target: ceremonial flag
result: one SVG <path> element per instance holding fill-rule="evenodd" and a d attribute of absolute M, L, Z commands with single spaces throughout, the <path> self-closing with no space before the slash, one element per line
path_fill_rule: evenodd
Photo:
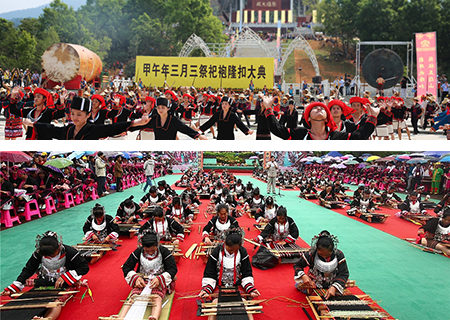
<path fill-rule="evenodd" d="M 417 33 L 416 36 L 417 75 L 417 95 L 420 96 L 430 93 L 437 98 L 437 65 L 436 36 L 436 32 L 430 32 L 428 33 Z"/>

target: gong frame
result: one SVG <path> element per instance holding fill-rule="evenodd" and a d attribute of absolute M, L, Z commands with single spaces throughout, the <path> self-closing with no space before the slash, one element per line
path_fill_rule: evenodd
<path fill-rule="evenodd" d="M 390 41 L 358 41 L 356 44 L 356 62 L 355 81 L 357 85 L 357 89 L 355 93 L 357 96 L 361 95 L 361 75 L 360 77 L 361 69 L 361 46 L 367 46 L 372 45 L 375 51 L 375 46 L 391 46 L 391 50 L 393 50 L 393 46 L 406 46 L 407 54 L 407 64 L 406 62 L 407 69 L 407 75 L 409 82 L 407 85 L 407 96 L 410 91 L 408 89 L 412 89 L 416 83 L 416 80 L 413 74 L 414 56 L 414 43 L 412 39 L 410 42 Z"/>

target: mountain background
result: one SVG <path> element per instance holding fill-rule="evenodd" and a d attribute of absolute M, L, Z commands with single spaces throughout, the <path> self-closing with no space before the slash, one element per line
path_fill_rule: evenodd
<path fill-rule="evenodd" d="M 17 26 L 23 18 L 38 18 L 42 13 L 44 8 L 48 7 L 51 2 L 50 0 L 47 4 L 39 6 L 34 8 L 30 8 L 21 10 L 16 10 L 4 13 L 0 13 L 0 17 L 11 21 Z M 70 8 L 71 5 L 75 11 L 81 6 L 86 4 L 86 0 L 63 0 Z"/>

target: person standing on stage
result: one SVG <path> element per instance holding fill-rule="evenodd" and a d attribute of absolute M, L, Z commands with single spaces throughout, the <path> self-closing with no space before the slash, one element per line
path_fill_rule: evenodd
<path fill-rule="evenodd" d="M 270 190 L 272 189 L 272 193 L 276 195 L 276 183 L 277 171 L 279 167 L 275 160 L 275 156 L 271 156 L 271 161 L 270 161 L 266 164 L 266 168 L 268 177 L 267 186 L 267 194 L 270 194 Z"/>
<path fill-rule="evenodd" d="M 143 189 L 144 192 L 146 192 L 147 187 L 151 187 L 152 185 L 152 179 L 154 175 L 155 162 L 151 156 L 145 161 L 143 169 L 144 167 L 146 178 L 146 183 Z"/>

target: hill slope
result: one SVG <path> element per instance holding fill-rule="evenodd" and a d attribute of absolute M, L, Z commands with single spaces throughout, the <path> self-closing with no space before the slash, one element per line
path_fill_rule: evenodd
<path fill-rule="evenodd" d="M 26 18 L 38 18 L 44 8 L 49 6 L 50 0 L 49 3 L 35 8 L 24 9 L 22 10 L 18 10 L 2 13 L 0 14 L 0 18 L 2 18 L 13 21 L 17 23 L 16 21 L 20 22 L 21 19 Z M 67 4 L 69 7 L 71 6 L 76 10 L 81 6 L 86 4 L 86 0 L 64 0 L 63 2 Z"/>

